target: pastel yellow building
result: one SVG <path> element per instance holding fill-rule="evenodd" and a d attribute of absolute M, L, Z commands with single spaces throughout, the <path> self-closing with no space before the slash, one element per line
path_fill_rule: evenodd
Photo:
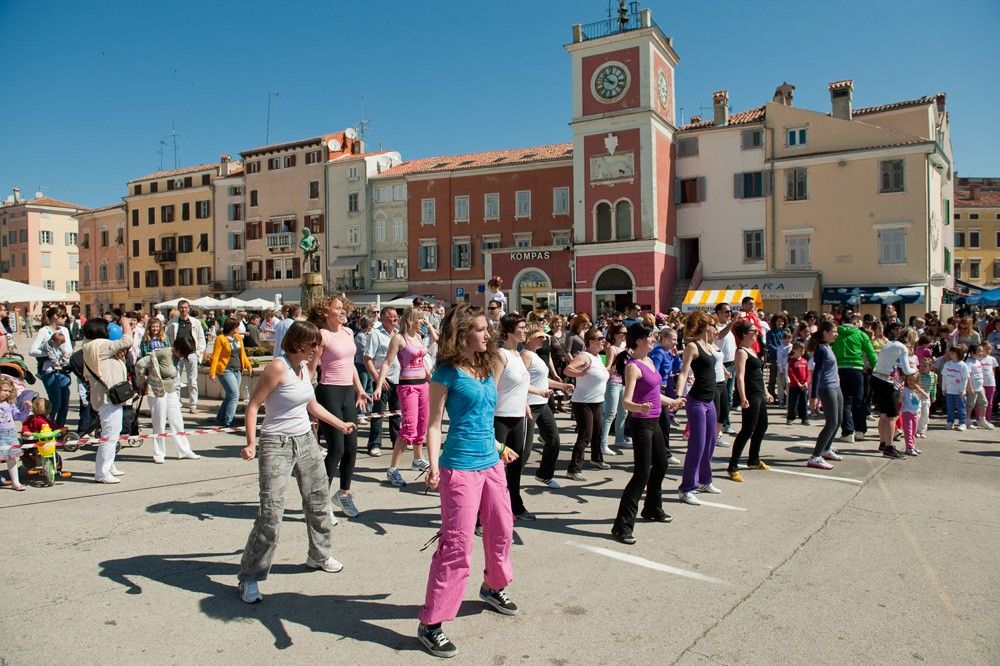
<path fill-rule="evenodd" d="M 957 279 L 981 287 L 991 289 L 1000 286 L 1000 178 L 975 178 L 959 177 L 955 189 L 954 220 L 954 274 Z"/>
<path fill-rule="evenodd" d="M 219 164 L 208 163 L 194 166 L 158 172 L 127 181 L 128 193 L 124 198 L 127 218 L 129 299 L 127 305 L 138 310 L 148 309 L 155 303 L 179 297 L 196 298 L 209 293 L 213 280 L 214 195 L 213 180 L 219 173 Z"/>

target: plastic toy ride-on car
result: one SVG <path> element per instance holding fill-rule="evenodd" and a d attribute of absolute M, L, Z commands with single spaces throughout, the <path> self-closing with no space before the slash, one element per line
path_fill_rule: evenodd
<path fill-rule="evenodd" d="M 65 429 L 52 430 L 45 426 L 39 433 L 21 433 L 22 455 L 21 462 L 25 472 L 25 480 L 40 478 L 45 486 L 53 486 L 57 478 L 69 478 L 72 473 L 62 471 L 63 463 L 61 456 L 57 453 L 57 449 L 62 443 L 62 439 L 65 433 Z"/>

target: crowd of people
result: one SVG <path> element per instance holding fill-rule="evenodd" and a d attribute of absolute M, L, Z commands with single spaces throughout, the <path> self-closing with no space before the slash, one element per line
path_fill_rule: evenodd
<path fill-rule="evenodd" d="M 644 313 L 638 307 L 594 317 L 582 312 L 566 317 L 546 311 L 510 312 L 498 278 L 490 281 L 485 309 L 463 303 L 448 310 L 419 298 L 409 308 L 356 308 L 343 296 L 326 297 L 306 312 L 292 304 L 281 313 L 194 313 L 186 301 L 164 319 L 116 311 L 81 323 L 78 314 L 51 307 L 31 346 L 51 406 L 47 415 L 58 428 L 66 425 L 70 382 L 75 374 L 80 390 L 81 417 L 99 421 L 101 434 L 94 479 L 100 483 L 119 483 L 124 472 L 115 465 L 115 441 L 123 429 L 122 382 L 149 394 L 153 432 L 171 431 L 179 458 L 199 458 L 184 432 L 180 388 L 187 385 L 188 412 L 198 412 L 198 365 L 207 362 L 209 378 L 221 382 L 225 397 L 215 418 L 220 426 L 234 426 L 243 375 L 251 368 L 247 348 L 273 346 L 273 357 L 253 383 L 245 423 L 255 425 L 260 408 L 266 410 L 261 428 L 247 427 L 243 459 L 259 458 L 260 508 L 240 564 L 239 589 L 243 602 L 257 602 L 275 550 L 288 480 L 294 476 L 301 492 L 309 538 L 308 566 L 334 573 L 343 567 L 332 555 L 330 533 L 339 513 L 352 519 L 362 513 L 351 489 L 358 456 L 358 423 L 368 423 L 366 450 L 371 457 L 382 456 L 384 420 L 391 452 L 385 482 L 399 488 L 426 474 L 427 487 L 440 493 L 441 521 L 417 637 L 432 654 L 449 657 L 458 651 L 441 627 L 456 616 L 469 574 L 473 538 L 482 537 L 486 562 L 480 598 L 501 613 L 512 615 L 519 611 L 506 589 L 512 577 L 510 550 L 514 523 L 536 520 L 520 492 L 537 434 L 542 450 L 534 480 L 555 493 L 566 481 L 583 482 L 587 468 L 606 471 L 614 458 L 632 450 L 633 472 L 622 493 L 610 537 L 627 546 L 636 543 L 636 520 L 670 523 L 663 501 L 663 484 L 669 465 L 682 466 L 676 495 L 681 503 L 699 506 L 704 495 L 723 493 L 713 476 L 712 461 L 718 448 L 730 448 L 726 475 L 731 482 L 744 483 L 744 471 L 768 471 L 763 449 L 774 423 L 823 421 L 805 465 L 825 472 L 857 448 L 838 451 L 837 445 L 869 440 L 887 460 L 919 457 L 933 415 L 944 414 L 944 428 L 992 430 L 1000 341 L 1000 317 L 967 310 L 943 322 L 933 311 L 904 322 L 890 305 L 877 317 L 840 306 L 827 313 L 763 313 L 751 297 L 738 304 L 719 303 L 711 311 Z M 6 424 L 25 416 L 0 384 L 0 455 L 12 460 Z M 561 429 L 556 415 L 569 410 L 575 431 L 571 455 L 560 465 Z M 670 436 L 687 441 L 682 463 L 670 448 Z M 166 442 L 154 439 L 153 462 L 166 460 Z M 729 420 L 739 410 L 738 433 Z"/>

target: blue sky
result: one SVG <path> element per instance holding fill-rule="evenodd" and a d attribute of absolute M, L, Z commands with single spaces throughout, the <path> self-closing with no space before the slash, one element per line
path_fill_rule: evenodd
<path fill-rule="evenodd" d="M 265 143 L 266 90 L 280 93 L 272 107 L 271 142 L 302 138 L 357 125 L 364 97 L 370 149 L 393 148 L 410 158 L 569 141 L 570 59 L 562 47 L 571 39 L 570 25 L 605 18 L 608 0 L 402 1 L 222 2 L 0 1 L 0 60 L 4 89 L 0 128 L 0 190 L 5 196 L 12 186 L 89 206 L 118 202 L 128 180 L 158 169 L 160 141 L 177 126 L 180 165 L 216 161 L 222 152 L 236 153 Z M 677 101 L 685 116 L 710 110 L 712 91 L 728 88 L 733 112 L 761 105 L 784 79 L 796 85 L 795 105 L 825 111 L 830 107 L 826 84 L 842 78 L 855 78 L 855 106 L 867 106 L 947 91 L 957 169 L 961 174 L 1000 176 L 1000 126 L 995 119 L 1000 100 L 993 46 L 1000 31 L 1000 2 L 988 0 L 943 3 L 938 0 L 842 0 L 838 3 L 776 1 L 699 3 L 651 0 L 644 2 L 682 57 L 677 72 Z M 168 145 L 163 156 L 164 168 L 173 168 L 173 150 Z"/>

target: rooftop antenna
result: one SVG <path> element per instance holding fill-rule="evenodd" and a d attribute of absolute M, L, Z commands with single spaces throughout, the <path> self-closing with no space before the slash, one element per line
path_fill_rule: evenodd
<path fill-rule="evenodd" d="M 265 145 L 270 145 L 271 112 L 271 107 L 272 97 L 276 100 L 280 93 L 276 91 L 265 91 L 263 94 L 267 96 L 267 105 L 266 128 Z"/>
<path fill-rule="evenodd" d="M 161 138 L 159 142 L 159 148 L 155 151 L 158 155 L 159 159 L 158 164 L 158 171 L 163 171 L 163 158 L 164 148 L 166 144 L 165 139 Z"/>
<path fill-rule="evenodd" d="M 174 169 L 179 168 L 179 142 L 178 144 L 179 134 L 176 132 L 175 123 L 171 122 L 171 133 L 165 136 L 160 139 L 160 146 L 157 152 L 159 156 L 159 170 L 163 171 L 163 157 L 165 146 L 172 145 L 173 153 Z"/>
<path fill-rule="evenodd" d="M 365 110 L 365 101 L 363 96 L 361 99 L 361 119 L 359 120 L 357 128 L 360 139 L 364 142 L 368 131 L 370 129 L 371 123 L 366 117 Z"/>

